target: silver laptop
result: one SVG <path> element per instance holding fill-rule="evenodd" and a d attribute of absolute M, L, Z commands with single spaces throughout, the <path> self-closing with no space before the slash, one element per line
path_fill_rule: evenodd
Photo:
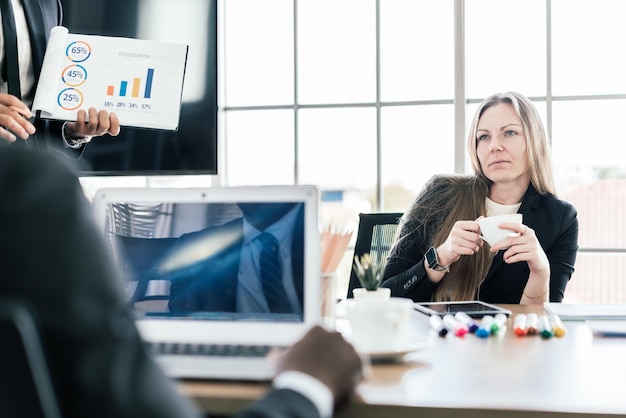
<path fill-rule="evenodd" d="M 136 314 L 139 331 L 168 375 L 175 378 L 198 378 L 252 380 L 268 380 L 274 376 L 274 365 L 266 353 L 272 348 L 289 346 L 303 335 L 312 325 L 320 322 L 320 247 L 318 223 L 318 190 L 311 186 L 266 186 L 262 187 L 202 188 L 128 188 L 102 189 L 95 195 L 94 206 L 96 219 L 126 280 L 124 284 L 128 301 Z M 268 259 L 260 238 L 261 232 L 268 232 L 275 238 L 273 249 L 276 268 L 260 267 L 261 258 Z M 268 285 L 266 277 L 277 271 L 281 275 L 273 285 Z"/>

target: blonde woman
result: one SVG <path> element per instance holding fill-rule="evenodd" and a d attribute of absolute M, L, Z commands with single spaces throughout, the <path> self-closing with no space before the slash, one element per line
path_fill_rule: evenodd
<path fill-rule="evenodd" d="M 521 94 L 510 92 L 491 96 L 480 104 L 471 126 L 468 138 L 468 148 L 474 174 L 470 176 L 455 175 L 435 176 L 429 181 L 401 220 L 398 235 L 387 260 L 383 286 L 391 288 L 393 296 L 407 297 L 417 301 L 481 300 L 494 303 L 540 304 L 546 301 L 561 302 L 573 271 L 578 247 L 578 229 L 577 212 L 572 205 L 556 197 L 552 173 L 548 136 L 534 105 Z M 483 243 L 477 218 L 510 213 L 522 213 L 523 224 L 501 224 L 502 228 L 518 232 L 492 246 Z"/>

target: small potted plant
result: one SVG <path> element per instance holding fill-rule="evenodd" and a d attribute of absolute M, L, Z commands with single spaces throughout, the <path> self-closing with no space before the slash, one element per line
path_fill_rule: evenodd
<path fill-rule="evenodd" d="M 356 300 L 386 300 L 390 298 L 390 288 L 381 288 L 380 285 L 382 282 L 384 267 L 384 263 L 382 263 L 378 266 L 375 266 L 369 253 L 365 253 L 361 257 L 355 256 L 353 265 L 353 269 L 362 287 L 353 289 L 353 295 Z"/>

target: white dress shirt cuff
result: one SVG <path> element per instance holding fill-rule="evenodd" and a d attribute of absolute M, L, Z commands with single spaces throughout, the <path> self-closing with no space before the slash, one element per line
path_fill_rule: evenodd
<path fill-rule="evenodd" d="M 64 144 L 64 146 L 68 148 L 77 149 L 81 147 L 84 143 L 90 142 L 91 137 L 85 137 L 74 139 L 70 137 L 66 131 L 66 121 L 62 127 L 61 133 Z"/>
<path fill-rule="evenodd" d="M 310 400 L 315 406 L 319 412 L 322 418 L 331 418 L 333 411 L 333 406 L 334 402 L 332 393 L 329 388 L 316 378 L 304 373 L 296 371 L 286 371 L 275 377 L 273 382 L 273 386 L 278 389 L 289 389 L 298 392 Z"/>

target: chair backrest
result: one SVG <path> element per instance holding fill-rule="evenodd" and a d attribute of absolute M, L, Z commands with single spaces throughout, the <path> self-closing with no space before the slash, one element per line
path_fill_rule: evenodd
<path fill-rule="evenodd" d="M 0 300 L 0 417 L 61 418 L 57 400 L 48 369 L 36 324 L 30 310 L 20 301 L 3 296 Z"/>
<path fill-rule="evenodd" d="M 379 213 L 359 214 L 359 223 L 353 258 L 369 252 L 375 266 L 385 263 L 390 249 L 393 243 L 400 218 L 402 213 L 392 212 L 387 213 Z M 362 287 L 354 271 L 351 268 L 351 272 L 347 295 L 348 299 L 353 297 L 353 289 Z"/>

